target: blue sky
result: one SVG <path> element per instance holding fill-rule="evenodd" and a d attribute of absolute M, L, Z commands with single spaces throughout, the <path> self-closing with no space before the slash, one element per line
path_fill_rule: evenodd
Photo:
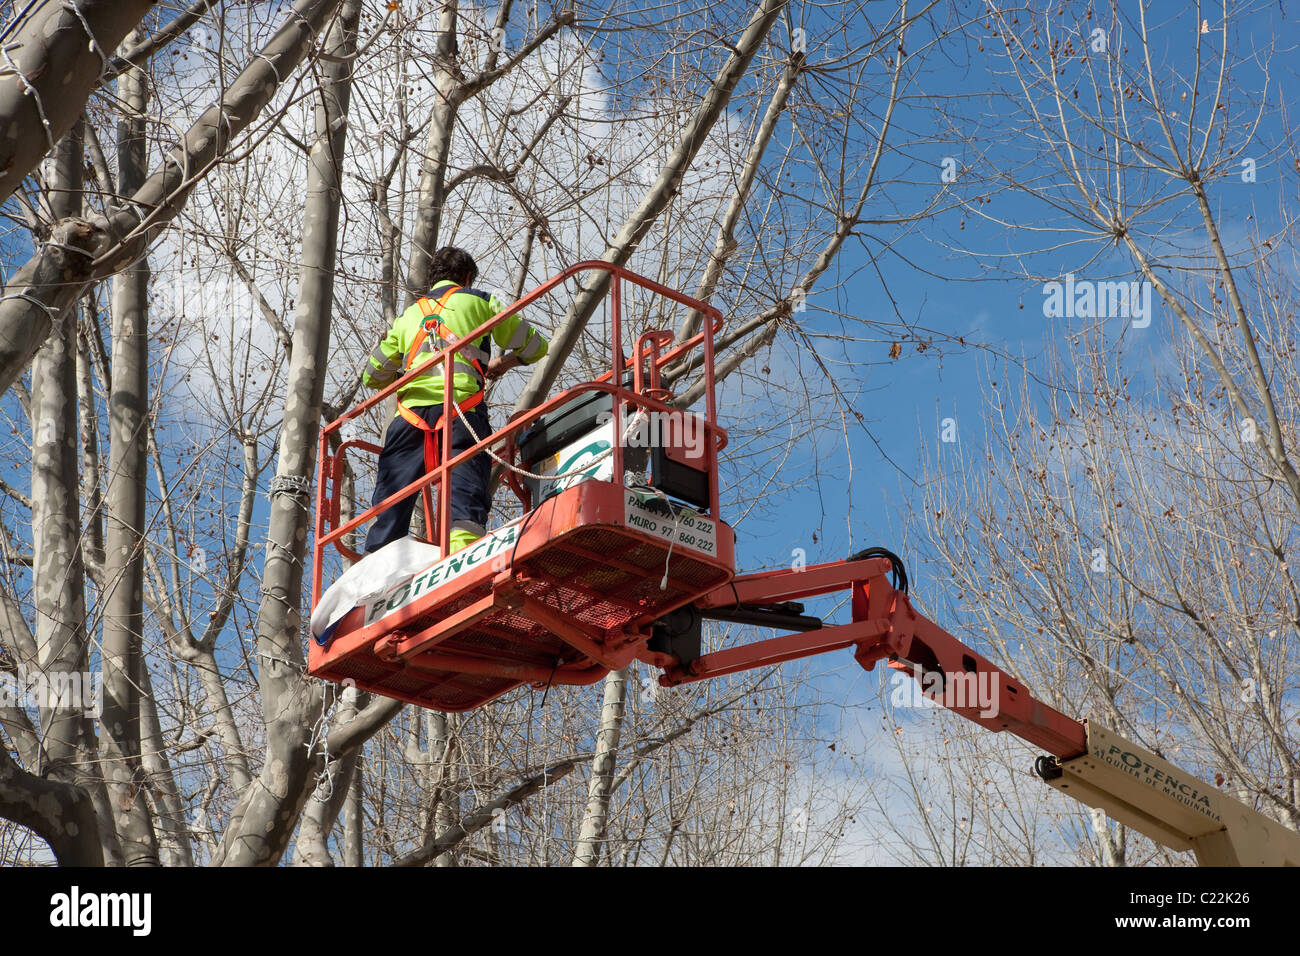
<path fill-rule="evenodd" d="M 1069 231 L 1078 225 L 1042 202 L 986 182 L 1014 171 L 1019 180 L 1060 179 L 1047 164 L 1030 164 L 1036 145 L 1016 132 L 1024 120 L 986 91 L 1011 89 L 1008 80 L 991 78 L 992 64 L 976 46 L 994 44 L 977 33 L 961 59 L 929 68 L 919 87 L 945 93 L 956 87 L 977 92 L 956 106 L 950 125 L 968 130 L 974 142 L 938 140 L 889 158 L 892 174 L 915 185 L 891 193 L 889 211 L 934 194 L 944 156 L 954 156 L 962 173 L 953 193 L 991 197 L 976 215 L 956 208 L 915 229 L 868 226 L 869 241 L 846 247 L 837 266 L 844 286 L 832 294 L 814 293 L 804 319 L 809 329 L 834 334 L 847 326 L 833 313 L 889 317 L 897 313 L 949 342 L 918 353 L 915 338 L 899 333 L 901 356 L 889 358 L 890 336 L 850 346 L 837 367 L 866 421 L 840 438 L 837 425 L 797 450 L 785 468 L 819 476 L 770 513 L 744 522 L 737 558 L 741 570 L 788 565 L 792 547 L 804 547 L 812 561 L 835 560 L 870 544 L 891 547 L 908 560 L 914 597 L 937 613 L 950 597 L 942 572 L 915 559 L 905 542 L 922 530 L 904 527 L 923 459 L 943 466 L 955 460 L 939 437 L 944 418 L 956 419 L 958 440 L 968 460 L 983 447 L 983 406 L 993 382 L 1009 385 L 1044 369 L 1043 354 L 1090 321 L 1044 316 L 1043 279 L 1076 276 L 1101 281 L 1134 279 L 1137 271 L 1122 250 Z M 1235 150 L 1225 177 L 1209 184 L 1210 199 L 1228 244 L 1240 252 L 1257 231 L 1265 236 L 1279 227 L 1297 191 L 1293 156 L 1287 150 L 1289 99 L 1297 80 L 1290 64 L 1299 35 L 1293 7 L 1257 5 L 1230 31 L 1230 48 L 1238 59 L 1229 96 L 1228 146 Z M 1132 375 L 1135 395 L 1156 404 L 1153 374 L 1170 339 L 1183 334 L 1157 296 L 1148 328 L 1138 329 L 1117 318 L 1102 322 L 1108 342 L 1124 340 L 1125 372 Z M 1150 19 L 1153 60 L 1165 94 L 1176 97 L 1194 70 L 1195 11 L 1155 3 Z M 1175 265 L 1184 256 L 1203 256 L 1207 246 L 1192 209 L 1184 201 L 1147 210 L 1136 223 L 1149 247 Z M 866 705 L 876 696 L 881 677 L 859 673 L 848 652 L 807 661 L 831 696 Z M 902 112 L 898 124 L 910 133 L 935 120 L 924 102 Z M 1128 175 L 1134 195 L 1164 190 L 1157 176 Z M 797 361 L 799 344 L 784 334 L 775 349 L 786 361 Z M 1239 162 L 1254 158 L 1254 182 L 1242 177 Z M 1035 184 L 1053 198 L 1069 194 L 1041 180 Z M 1126 63 L 1139 70 L 1138 49 L 1130 48 Z M 953 345 L 958 336 L 989 349 Z M 1118 35 L 1133 42 L 1131 25 Z M 1214 32 L 1220 21 L 1208 12 Z"/>
<path fill-rule="evenodd" d="M 1096 281 L 1133 280 L 1137 273 L 1126 255 L 1095 241 L 1042 252 L 1074 223 L 1019 193 L 989 190 L 996 222 L 953 209 L 918 229 L 867 227 L 868 242 L 846 246 L 837 265 L 845 285 L 834 293 L 812 293 L 804 320 L 809 329 L 834 334 L 846 325 L 820 308 L 886 320 L 895 310 L 918 327 L 935 331 L 935 345 L 920 354 L 914 336 L 899 328 L 900 358 L 889 358 L 890 338 L 852 345 L 835 369 L 849 387 L 861 389 L 855 408 L 866 416 L 866 429 L 850 429 L 848 443 L 856 469 L 848 480 L 848 456 L 830 440 L 819 442 L 818 465 L 826 474 L 846 477 L 819 499 L 827 515 L 820 529 L 829 554 L 897 539 L 897 501 L 907 495 L 920 458 L 942 453 L 939 433 L 943 418 L 956 418 L 960 443 L 977 448 L 982 430 L 981 406 L 990 382 L 1007 375 L 1005 356 L 1037 373 L 1045 348 L 1090 324 L 1087 320 L 1045 318 L 1042 280 L 1011 274 L 1021 268 L 1039 278 L 1062 278 L 1068 273 Z M 1290 156 L 1275 153 L 1276 143 L 1285 141 L 1281 86 L 1295 78 L 1278 70 L 1286 55 L 1277 55 L 1266 109 L 1249 154 L 1261 157 L 1253 184 L 1233 175 L 1209 187 L 1225 236 L 1240 247 L 1253 223 L 1266 234 L 1280 223 L 1279 205 L 1296 194 Z M 900 176 L 916 177 L 913 198 L 934 190 L 919 179 L 928 168 L 937 187 L 942 157 L 953 156 L 973 180 L 995 175 L 1025 160 L 1025 144 L 1003 146 L 985 141 L 978 144 L 982 157 L 965 143 L 931 144 L 931 164 L 915 156 L 901 160 Z M 1148 329 L 1127 328 L 1123 318 L 1102 323 L 1108 338 L 1124 334 L 1135 374 L 1142 377 L 1169 335 L 1179 336 L 1173 317 L 1156 299 Z M 1182 207 L 1176 215 L 1147 214 L 1143 227 L 1158 234 L 1153 247 L 1164 252 L 1205 250 L 1204 241 Z M 1300 38 L 1294 22 L 1273 6 L 1258 7 L 1246 41 L 1270 36 L 1284 52 Z M 1188 24 L 1182 18 L 1156 31 L 1168 72 L 1191 68 L 1171 38 Z M 925 80 L 930 86 L 947 87 L 980 65 Z M 1019 252 L 1018 264 L 996 269 L 991 256 Z M 1263 73 L 1249 67 L 1238 70 L 1237 84 L 1248 86 Z M 853 542 L 848 542 L 843 516 L 850 502 L 855 514 Z M 796 361 L 791 337 L 783 336 L 776 349 Z M 957 336 L 988 349 L 956 345 Z M 978 252 L 969 257 L 953 250 L 959 245 Z M 931 276 L 907 263 L 915 263 L 945 278 Z M 877 253 L 878 272 L 866 250 Z M 1030 227 L 1063 232 L 1030 233 Z"/>

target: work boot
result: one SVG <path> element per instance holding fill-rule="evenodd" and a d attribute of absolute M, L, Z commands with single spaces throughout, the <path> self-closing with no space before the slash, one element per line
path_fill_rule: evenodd
<path fill-rule="evenodd" d="M 454 553 L 472 544 L 480 538 L 481 536 L 463 528 L 453 528 L 449 534 L 449 547 L 450 553 Z"/>

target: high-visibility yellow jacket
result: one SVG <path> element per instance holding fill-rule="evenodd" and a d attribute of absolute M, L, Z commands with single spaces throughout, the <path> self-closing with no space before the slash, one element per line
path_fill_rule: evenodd
<path fill-rule="evenodd" d="M 474 363 L 486 364 L 490 358 L 489 335 L 506 352 L 516 354 L 523 363 L 530 364 L 539 360 L 547 353 L 548 341 L 518 313 L 497 325 L 490 333 L 457 353 L 453 383 L 455 399 L 459 404 L 481 390 L 484 384 Z M 415 368 L 449 343 L 435 331 L 426 336 L 412 362 L 407 363 L 408 356 L 426 317 L 418 301 L 397 317 L 387 335 L 371 354 L 363 374 L 363 385 L 376 389 L 386 387 L 410 368 Z M 458 341 L 505 308 L 506 303 L 484 291 L 469 287 L 462 287 L 448 297 L 437 319 Z M 411 407 L 435 405 L 444 403 L 442 375 L 444 367 L 440 364 L 399 388 L 397 394 L 400 402 Z M 446 280 L 436 284 L 427 297 L 435 303 L 453 282 Z"/>

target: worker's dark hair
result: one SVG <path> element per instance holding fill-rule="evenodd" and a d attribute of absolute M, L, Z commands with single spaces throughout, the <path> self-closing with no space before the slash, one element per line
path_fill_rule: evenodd
<path fill-rule="evenodd" d="M 464 250 L 456 247 L 448 246 L 437 250 L 431 257 L 429 274 L 430 286 L 444 280 L 451 280 L 461 285 L 472 285 L 478 274 L 478 268 L 472 256 Z"/>

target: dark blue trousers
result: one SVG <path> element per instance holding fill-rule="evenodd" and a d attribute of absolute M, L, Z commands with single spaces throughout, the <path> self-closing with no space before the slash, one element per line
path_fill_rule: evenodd
<path fill-rule="evenodd" d="M 372 501 L 373 506 L 425 474 L 425 432 L 397 416 L 388 428 L 378 464 L 378 477 Z M 450 515 L 453 528 L 466 528 L 480 535 L 484 533 L 490 506 L 489 484 L 491 461 L 486 453 L 480 452 L 450 472 Z M 365 551 L 370 553 L 408 534 L 413 510 L 420 498 L 419 490 L 377 515 L 366 538 Z M 452 413 L 452 457 L 472 447 L 475 440 L 458 416 Z M 481 403 L 464 414 L 481 440 L 492 433 L 485 405 Z M 411 408 L 431 426 L 435 426 L 442 414 L 442 404 Z M 441 459 L 441 435 L 434 433 L 435 461 Z"/>

